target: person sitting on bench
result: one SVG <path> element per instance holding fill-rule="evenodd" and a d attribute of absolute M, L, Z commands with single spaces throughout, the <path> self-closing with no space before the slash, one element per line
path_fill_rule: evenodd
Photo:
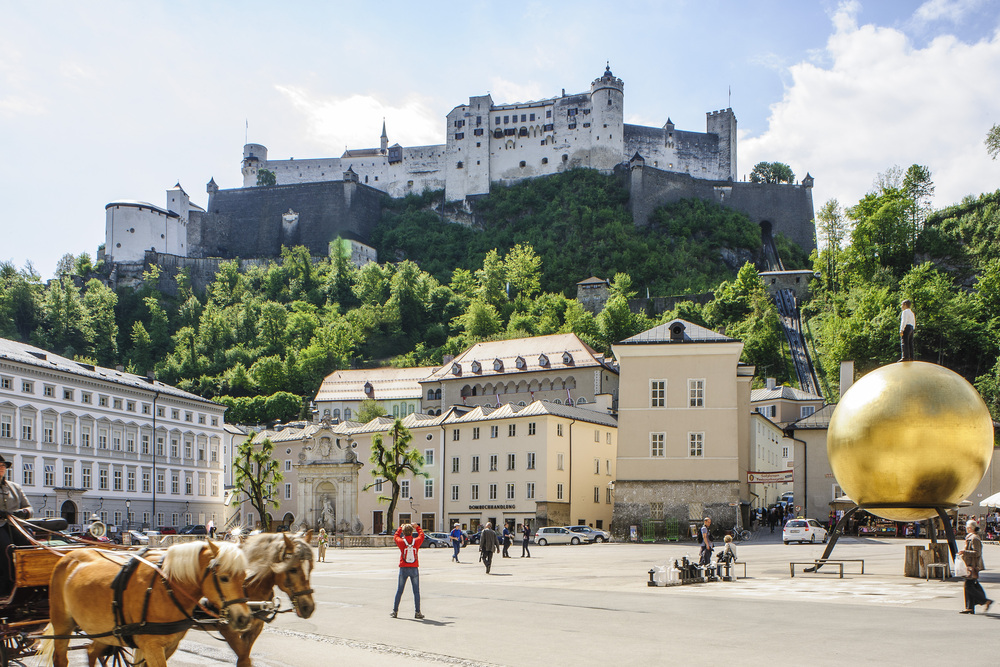
<path fill-rule="evenodd" d="M 0 454 L 0 597 L 6 597 L 13 590 L 14 582 L 14 574 L 13 561 L 11 550 L 12 545 L 27 546 L 31 543 L 17 528 L 12 526 L 8 518 L 12 516 L 21 519 L 30 519 L 34 511 L 19 484 L 7 480 L 7 460 Z"/>
<path fill-rule="evenodd" d="M 737 554 L 735 546 L 733 544 L 733 539 L 731 535 L 726 535 L 724 538 L 724 546 L 717 556 L 717 562 L 720 567 L 720 577 L 721 575 L 721 569 L 724 565 L 728 577 L 731 564 L 737 560 Z"/>

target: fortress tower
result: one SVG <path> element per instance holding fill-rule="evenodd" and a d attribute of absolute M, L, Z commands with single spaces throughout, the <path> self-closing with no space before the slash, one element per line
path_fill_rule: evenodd
<path fill-rule="evenodd" d="M 590 93 L 593 112 L 593 118 L 591 130 L 591 153 L 590 164 L 592 168 L 608 172 L 624 160 L 624 106 L 623 81 L 612 74 L 609 63 L 603 75 L 592 83 Z"/>
<path fill-rule="evenodd" d="M 724 179 L 737 181 L 737 121 L 732 109 L 726 109 L 707 113 L 707 133 L 718 135 L 718 173 Z"/>
<path fill-rule="evenodd" d="M 254 187 L 257 183 L 257 175 L 260 168 L 267 163 L 267 149 L 264 145 L 248 143 L 244 145 L 242 165 L 242 172 L 244 183 L 244 187 Z"/>

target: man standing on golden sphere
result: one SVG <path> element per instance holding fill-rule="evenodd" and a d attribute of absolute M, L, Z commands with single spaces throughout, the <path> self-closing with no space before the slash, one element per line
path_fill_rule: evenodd
<path fill-rule="evenodd" d="M 905 299 L 901 303 L 900 333 L 901 341 L 901 357 L 898 361 L 913 361 L 913 335 L 915 328 L 915 316 L 911 308 L 912 303 L 909 299 Z"/>

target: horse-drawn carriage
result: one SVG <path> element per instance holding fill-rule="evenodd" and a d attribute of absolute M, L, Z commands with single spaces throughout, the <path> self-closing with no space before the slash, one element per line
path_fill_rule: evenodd
<path fill-rule="evenodd" d="M 163 666 L 190 627 L 219 631 L 234 649 L 241 667 L 250 667 L 249 651 L 264 625 L 274 619 L 280 605 L 273 592 L 276 585 L 293 600 L 290 610 L 307 619 L 315 609 L 309 582 L 313 561 L 308 535 L 261 534 L 240 546 L 202 541 L 181 543 L 164 550 L 112 547 L 82 540 L 55 544 L 43 535 L 66 528 L 64 519 L 49 520 L 17 521 L 21 531 L 29 536 L 33 546 L 13 547 L 14 587 L 7 597 L 0 599 L 0 667 L 37 652 L 60 667 L 66 664 L 66 650 L 71 639 L 90 640 L 85 646 L 92 666 L 127 648 L 134 650 L 133 659 L 143 658 L 149 667 Z"/>

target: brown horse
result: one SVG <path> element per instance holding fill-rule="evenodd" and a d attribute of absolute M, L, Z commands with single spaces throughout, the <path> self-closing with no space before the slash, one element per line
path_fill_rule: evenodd
<path fill-rule="evenodd" d="M 50 622 L 43 634 L 66 637 L 77 628 L 93 637 L 88 653 L 90 667 L 94 667 L 98 658 L 112 647 L 126 646 L 129 638 L 136 645 L 136 659 L 144 659 L 150 667 L 164 667 L 189 627 L 185 623 L 204 597 L 236 628 L 249 627 L 252 617 L 244 593 L 247 559 L 236 545 L 198 541 L 174 545 L 167 550 L 162 562 L 162 575 L 148 564 L 140 563 L 122 594 L 122 614 L 124 624 L 178 624 L 176 631 L 166 634 L 141 634 L 138 628 L 131 628 L 126 639 L 110 634 L 118 625 L 113 608 L 115 604 L 112 582 L 122 569 L 123 558 L 98 549 L 85 548 L 68 552 L 54 567 L 49 590 Z M 51 658 L 55 667 L 67 667 L 68 639 L 45 639 L 41 643 L 38 651 L 44 665 Z"/>
<path fill-rule="evenodd" d="M 274 585 L 288 595 L 297 614 L 303 618 L 309 618 L 315 609 L 310 582 L 310 577 L 313 567 L 313 554 L 310 542 L 312 530 L 304 535 L 299 533 L 289 537 L 286 533 L 264 533 L 248 537 L 242 546 L 249 563 L 245 585 L 246 595 L 249 600 L 269 600 L 274 596 Z M 231 625 L 221 625 L 217 628 L 238 656 L 238 667 L 251 667 L 250 652 L 255 641 L 264 628 L 264 621 L 255 617 L 249 627 L 242 631 Z"/>

